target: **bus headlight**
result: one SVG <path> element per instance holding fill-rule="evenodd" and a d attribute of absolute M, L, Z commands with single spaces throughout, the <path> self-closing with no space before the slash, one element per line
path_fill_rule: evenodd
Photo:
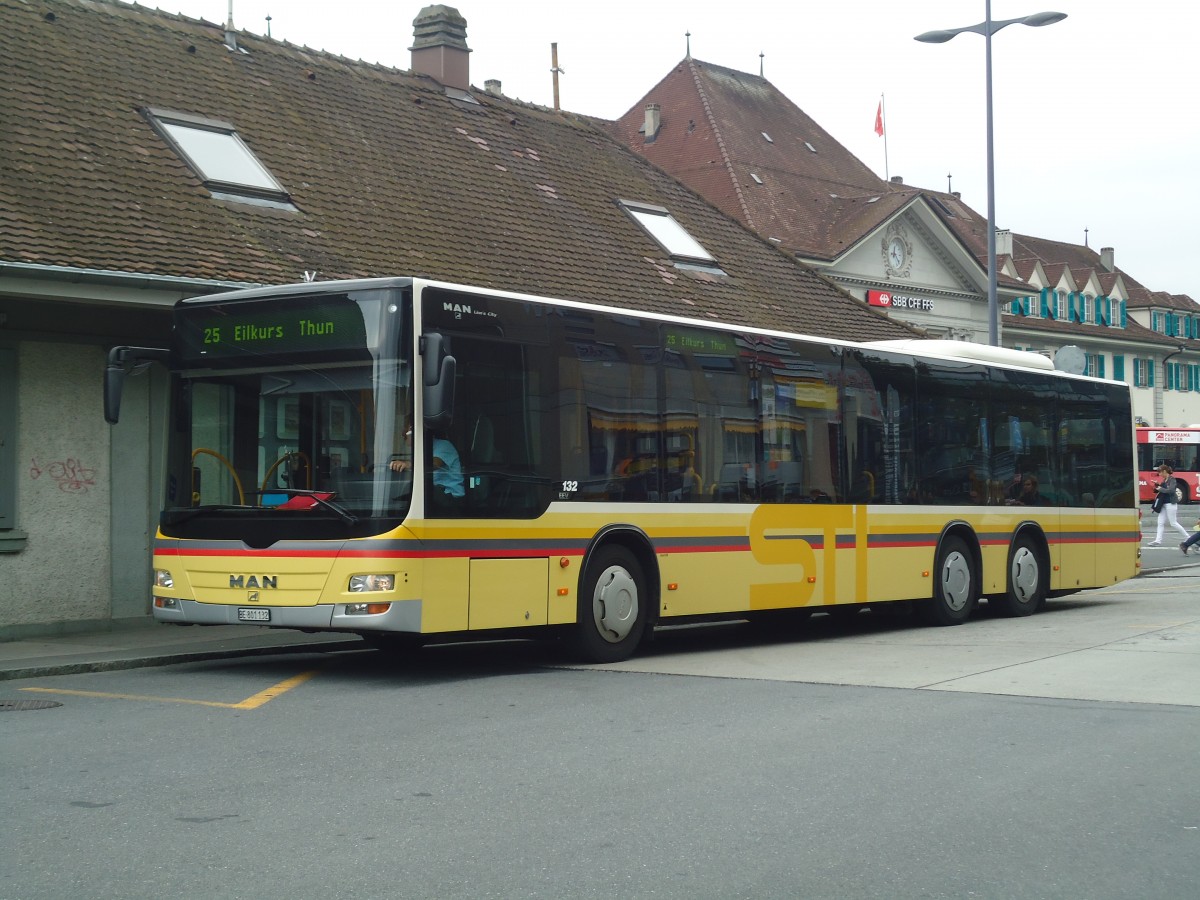
<path fill-rule="evenodd" d="M 154 572 L 153 582 L 154 586 L 159 587 L 171 588 L 174 586 L 173 577 L 169 571 L 161 569 L 155 569 Z"/>
<path fill-rule="evenodd" d="M 366 592 L 393 591 L 395 584 L 395 574 L 371 574 L 369 575 L 355 575 L 350 578 L 348 590 L 355 593 Z"/>

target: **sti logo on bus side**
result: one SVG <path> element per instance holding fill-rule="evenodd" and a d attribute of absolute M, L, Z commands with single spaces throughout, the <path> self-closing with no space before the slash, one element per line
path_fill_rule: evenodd
<path fill-rule="evenodd" d="M 229 586 L 232 590 L 234 588 L 251 589 L 277 589 L 277 576 L 261 575 L 263 576 L 253 575 L 248 576 L 231 574 L 229 577 Z"/>

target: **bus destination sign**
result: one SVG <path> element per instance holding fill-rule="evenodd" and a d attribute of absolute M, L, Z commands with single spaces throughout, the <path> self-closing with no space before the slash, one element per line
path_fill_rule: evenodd
<path fill-rule="evenodd" d="M 366 351 L 363 313 L 358 304 L 343 295 L 312 298 L 295 298 L 286 305 L 280 302 L 213 305 L 180 310 L 177 322 L 177 350 L 184 361 L 197 362 L 222 358 L 304 355 L 315 353 L 327 354 L 353 350 Z"/>

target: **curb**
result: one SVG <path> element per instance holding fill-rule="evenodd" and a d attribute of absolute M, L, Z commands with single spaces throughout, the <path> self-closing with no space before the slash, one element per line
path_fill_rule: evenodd
<path fill-rule="evenodd" d="M 344 640 L 321 643 L 291 644 L 286 645 L 169 652 L 138 656 L 120 656 L 118 651 L 117 658 L 64 661 L 60 663 L 45 663 L 0 669 L 0 682 L 11 680 L 59 675 L 115 671 L 146 667 L 154 667 L 202 661 L 284 654 L 321 653 L 363 649 L 358 643 Z"/>

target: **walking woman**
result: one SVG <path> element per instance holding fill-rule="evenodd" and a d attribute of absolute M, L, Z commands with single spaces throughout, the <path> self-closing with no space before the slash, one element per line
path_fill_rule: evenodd
<path fill-rule="evenodd" d="M 1148 546 L 1161 546 L 1165 524 L 1169 522 L 1171 526 L 1181 533 L 1186 540 L 1189 536 L 1187 530 L 1177 522 L 1177 492 L 1176 479 L 1173 474 L 1173 468 L 1164 462 L 1158 469 L 1160 480 L 1153 482 L 1157 491 L 1155 505 L 1158 511 L 1156 538 Z"/>

